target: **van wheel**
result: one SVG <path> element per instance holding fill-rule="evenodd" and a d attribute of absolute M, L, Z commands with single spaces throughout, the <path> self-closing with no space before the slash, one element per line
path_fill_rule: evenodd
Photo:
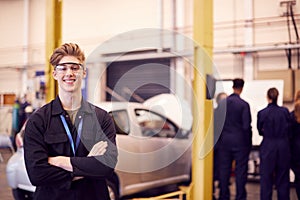
<path fill-rule="evenodd" d="M 108 188 L 109 194 L 111 200 L 119 200 L 120 198 L 119 199 L 119 194 L 116 188 L 115 184 L 110 181 L 107 181 Z"/>

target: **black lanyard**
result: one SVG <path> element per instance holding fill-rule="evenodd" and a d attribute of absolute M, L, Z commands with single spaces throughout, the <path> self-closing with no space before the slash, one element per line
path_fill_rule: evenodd
<path fill-rule="evenodd" d="M 76 145 L 74 145 L 74 142 L 69 128 L 65 119 L 64 115 L 60 115 L 60 117 L 62 121 L 68 137 L 70 142 L 71 147 L 73 152 L 74 157 L 75 155 L 75 153 L 79 145 L 82 129 L 83 120 L 81 117 L 81 120 L 80 120 L 77 133 L 78 133 L 76 140 Z"/>

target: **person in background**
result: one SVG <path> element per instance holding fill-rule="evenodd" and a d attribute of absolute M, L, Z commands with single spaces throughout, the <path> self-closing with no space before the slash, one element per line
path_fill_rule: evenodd
<path fill-rule="evenodd" d="M 236 195 L 237 200 L 247 199 L 247 194 L 245 186 L 247 181 L 247 175 L 249 155 L 251 150 L 252 144 L 252 135 L 251 118 L 250 107 L 248 103 L 240 97 L 241 92 L 242 93 L 244 85 L 244 80 L 238 78 L 233 80 L 233 93 L 226 98 L 226 100 L 220 102 L 219 104 L 226 112 L 224 125 L 219 140 L 219 161 L 220 165 L 219 170 L 220 176 L 220 200 L 229 200 L 230 198 L 229 184 L 232 168 L 233 161 L 235 161 L 235 171 Z"/>
<path fill-rule="evenodd" d="M 27 121 L 24 136 L 24 152 L 25 164 L 28 174 L 30 180 L 33 185 L 37 186 L 34 195 L 34 199 L 39 200 L 110 200 L 106 179 L 112 174 L 117 162 L 116 131 L 112 118 L 107 112 L 100 108 L 95 106 L 83 99 L 81 89 L 81 85 L 86 75 L 86 69 L 84 64 L 85 58 L 84 54 L 77 44 L 70 43 L 66 43 L 55 49 L 49 61 L 54 67 L 52 75 L 58 84 L 58 96 L 53 100 L 37 110 L 31 115 Z"/>
<path fill-rule="evenodd" d="M 26 93 L 23 97 L 23 99 L 22 97 L 20 103 L 19 118 L 19 129 L 20 131 L 23 125 L 27 119 L 26 109 L 29 105 L 30 106 L 32 105 L 28 102 L 27 97 L 27 96 Z"/>
<path fill-rule="evenodd" d="M 295 96 L 294 103 L 294 108 L 292 112 L 290 113 L 291 119 L 291 132 L 290 137 L 291 157 L 291 168 L 294 173 L 295 177 L 294 184 L 296 191 L 298 199 L 300 199 L 300 149 L 300 90 L 298 90 Z"/>
<path fill-rule="evenodd" d="M 214 185 L 213 187 L 214 193 L 216 192 L 215 183 L 217 183 L 218 180 L 219 182 L 219 167 L 220 165 L 218 156 L 219 156 L 218 152 L 219 152 L 218 144 L 218 140 L 220 136 L 224 122 L 225 118 L 226 110 L 224 110 L 219 106 L 220 102 L 226 98 L 227 98 L 228 95 L 224 92 L 220 92 L 216 97 L 216 103 L 217 105 L 215 109 L 214 110 L 214 151 L 213 164 L 214 162 L 213 169 L 213 181 Z M 216 199 L 216 194 L 214 194 L 214 199 Z"/>
<path fill-rule="evenodd" d="M 277 200 L 289 200 L 290 196 L 289 172 L 290 168 L 290 156 L 289 135 L 289 131 L 290 115 L 288 109 L 282 106 L 278 106 L 277 101 L 279 93 L 276 88 L 270 88 L 267 92 L 267 99 L 268 103 L 267 107 L 259 111 L 257 115 L 257 128 L 259 133 L 263 138 L 263 139 L 260 145 L 260 186 L 261 184 L 260 194 L 261 200 L 272 200 L 273 182 L 274 180 L 277 191 Z"/>
<path fill-rule="evenodd" d="M 16 144 L 15 143 L 15 138 L 17 134 L 20 130 L 20 114 L 19 116 L 20 108 L 20 102 L 18 97 L 17 97 L 14 102 L 12 109 L 12 124 L 11 139 L 13 146 L 14 150 L 18 149 L 17 148 Z"/>
<path fill-rule="evenodd" d="M 13 146 L 14 150 L 17 150 L 16 139 L 17 134 L 21 131 L 22 127 L 27 119 L 25 110 L 27 106 L 31 105 L 30 104 L 27 100 L 25 95 L 21 100 L 18 98 L 16 98 L 13 106 L 12 115 L 12 128 L 11 139 Z"/>

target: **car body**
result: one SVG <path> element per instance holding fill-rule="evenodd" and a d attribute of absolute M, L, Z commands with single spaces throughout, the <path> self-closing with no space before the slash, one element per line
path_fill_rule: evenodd
<path fill-rule="evenodd" d="M 191 127 L 192 122 L 187 122 L 182 119 L 187 119 L 191 120 L 192 116 L 189 108 L 179 107 L 183 105 L 174 95 L 164 94 L 159 97 L 154 99 L 164 99 L 160 103 L 152 99 L 144 103 L 122 102 L 106 102 L 96 103 L 96 105 L 104 109 L 112 115 L 116 126 L 117 132 L 116 141 L 119 153 L 117 166 L 113 175 L 107 180 L 111 197 L 111 199 L 115 199 L 150 189 L 168 185 L 181 183 L 190 181 L 191 176 L 191 144 L 192 140 Z M 13 188 L 13 193 L 15 197 L 25 192 L 33 192 L 36 188 L 31 185 L 25 168 L 23 152 L 23 148 L 19 147 L 15 154 L 9 160 L 7 166 L 7 177 L 9 185 Z M 180 112 L 184 109 L 185 117 Z M 171 112 L 166 110 L 171 108 Z M 184 124 L 184 129 L 180 126 Z"/>
<path fill-rule="evenodd" d="M 6 175 L 8 183 L 8 184 L 12 189 L 13 195 L 16 200 L 23 199 L 29 199 L 32 197 L 32 193 L 35 191 L 35 187 L 31 184 L 25 168 L 24 155 L 23 142 L 22 138 L 25 130 L 26 123 L 25 123 L 20 131 L 16 136 L 16 140 L 15 138 L 17 148 L 16 152 L 12 155 L 8 161 L 6 169 Z"/>

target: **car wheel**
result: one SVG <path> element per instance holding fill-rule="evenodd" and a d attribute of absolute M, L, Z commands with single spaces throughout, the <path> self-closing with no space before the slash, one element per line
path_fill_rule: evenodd
<path fill-rule="evenodd" d="M 12 193 L 15 200 L 32 200 L 33 198 L 33 193 L 28 191 L 26 191 L 18 188 L 16 189 L 12 189 Z"/>
<path fill-rule="evenodd" d="M 119 200 L 119 194 L 116 188 L 117 188 L 114 183 L 113 183 L 109 181 L 107 181 L 108 188 L 109 194 L 111 200 Z"/>

